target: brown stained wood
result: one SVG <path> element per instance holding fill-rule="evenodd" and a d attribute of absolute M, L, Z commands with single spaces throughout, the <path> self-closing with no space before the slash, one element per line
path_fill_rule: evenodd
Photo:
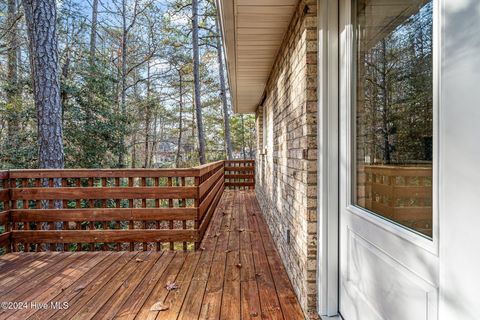
<path fill-rule="evenodd" d="M 17 209 L 9 211 L 13 222 L 39 222 L 58 221 L 61 214 L 61 220 L 70 222 L 85 221 L 114 221 L 137 220 L 194 220 L 196 216 L 196 208 L 86 208 L 84 209 L 35 209 L 29 210 Z"/>
<path fill-rule="evenodd" d="M 9 243 L 11 236 L 11 232 L 5 232 L 1 234 L 0 235 L 0 244 L 3 244 L 5 242 Z"/>
<path fill-rule="evenodd" d="M 15 200 L 55 200 L 60 199 L 65 200 L 86 199 L 116 199 L 167 198 L 195 198 L 197 194 L 197 187 L 110 187 L 106 188 L 96 187 L 71 187 L 61 188 L 21 188 L 11 189 L 11 198 Z"/>
<path fill-rule="evenodd" d="M 203 299 L 202 306 L 199 319 L 219 319 L 220 316 L 224 283 L 226 262 L 228 243 L 228 239 L 230 234 L 229 230 L 233 209 L 233 193 L 225 192 L 224 197 L 225 205 L 222 205 L 223 209 L 220 217 L 218 214 L 214 217 L 217 219 L 222 219 L 220 230 L 216 233 L 211 233 L 210 236 L 218 237 L 214 255 L 205 293 Z"/>
<path fill-rule="evenodd" d="M 224 172 L 223 168 L 220 168 L 220 169 L 205 181 L 199 185 L 199 196 L 200 198 L 204 196 L 207 191 L 214 185 L 215 185 L 217 181 L 221 179 Z"/>
<path fill-rule="evenodd" d="M 57 256 L 62 259 L 57 259 L 53 264 L 49 264 L 45 267 L 41 268 L 37 268 L 29 275 L 31 276 L 30 281 L 25 281 L 15 282 L 12 284 L 2 287 L 2 292 L 0 296 L 1 301 L 18 301 L 15 298 L 40 284 L 44 280 L 57 273 L 65 267 L 71 264 L 77 259 L 81 258 L 85 253 L 84 252 L 74 255 L 70 253 L 62 253 Z"/>
<path fill-rule="evenodd" d="M 219 191 L 222 193 L 223 189 L 222 187 L 224 182 L 222 181 L 224 180 L 218 180 L 216 184 L 206 197 L 204 197 L 200 204 L 199 209 L 199 219 L 202 220 L 206 212 L 209 208 L 212 202 L 217 195 Z"/>
<path fill-rule="evenodd" d="M 131 294 L 137 287 L 142 280 L 157 262 L 162 255 L 162 253 L 152 252 L 145 261 L 137 262 L 138 266 L 136 270 L 121 286 L 98 311 L 92 319 L 109 319 L 113 318 L 124 302 L 128 299 Z"/>
<path fill-rule="evenodd" d="M 150 251 L 148 252 L 141 252 L 133 259 L 129 261 L 121 271 L 116 273 L 110 281 L 109 285 L 104 287 L 98 292 L 87 302 L 82 306 L 81 310 L 74 315 L 70 312 L 70 316 L 79 319 L 91 319 L 95 316 L 102 306 L 107 305 L 108 308 L 108 302 L 113 295 L 122 287 L 126 286 L 129 280 L 133 278 L 137 272 L 141 272 L 141 268 L 148 267 L 152 259 L 156 261 L 157 255 Z M 138 263 L 138 259 L 142 261 Z M 142 266 L 138 264 L 144 264 Z"/>
<path fill-rule="evenodd" d="M 241 315 L 241 310 L 239 302 L 241 300 L 240 296 L 241 292 L 240 275 L 242 267 L 240 263 L 239 252 L 240 254 L 239 230 L 240 212 L 239 208 L 242 200 L 240 197 L 234 197 L 233 204 L 233 209 L 230 218 L 230 223 L 225 225 L 227 234 L 229 232 L 226 257 L 226 261 L 223 293 L 221 309 L 220 319 L 240 319 Z"/>
<path fill-rule="evenodd" d="M 10 193 L 9 189 L 2 189 L 4 190 L 0 190 L 0 201 L 6 201 L 10 200 Z"/>
<path fill-rule="evenodd" d="M 203 297 L 205 294 L 207 283 L 210 273 L 216 246 L 218 242 L 217 232 L 221 229 L 221 225 L 223 220 L 223 211 L 225 206 L 224 205 L 217 207 L 216 215 L 221 218 L 213 220 L 208 235 L 201 244 L 201 249 L 202 253 L 187 293 L 186 294 L 182 307 L 179 314 L 178 319 L 185 319 L 185 320 L 198 318 L 202 305 L 202 300 L 198 297 Z"/>
<path fill-rule="evenodd" d="M 159 312 L 150 310 L 153 305 L 158 302 L 163 302 L 168 294 L 168 292 L 165 287 L 168 283 L 172 283 L 176 281 L 176 279 L 186 260 L 188 253 L 182 252 L 177 252 L 175 256 L 171 261 L 166 269 L 154 287 L 149 296 L 145 301 L 136 316 L 136 319 L 147 319 L 152 316 L 155 319 Z"/>
<path fill-rule="evenodd" d="M 147 299 L 157 283 L 175 256 L 175 252 L 169 251 L 163 254 L 147 275 L 143 277 L 142 281 L 123 304 L 117 312 L 115 316 L 116 319 L 133 319 Z"/>
<path fill-rule="evenodd" d="M 304 319 L 302 312 L 260 210 L 253 191 L 225 191 L 221 197 L 204 238 L 196 252 L 170 251 L 164 252 L 117 252 L 57 253 L 53 252 L 8 254 L 0 258 L 0 272 L 6 270 L 8 293 L 15 292 L 10 298 L 32 296 L 43 301 L 67 301 L 70 308 L 63 310 L 37 310 L 19 311 L 11 318 L 46 319 L 90 319 L 94 317 L 100 319 L 268 319 Z M 160 301 L 170 308 L 163 311 L 150 311 L 151 306 Z M 169 292 L 164 286 L 175 281 L 179 287 Z M 5 287 L 0 285 L 0 291 Z"/>
<path fill-rule="evenodd" d="M 254 174 L 226 174 L 225 177 L 225 179 L 252 179 L 254 178 Z"/>
<path fill-rule="evenodd" d="M 14 288 L 23 282 L 27 279 L 42 271 L 43 269 L 47 268 L 53 264 L 58 262 L 65 258 L 65 256 L 61 256 L 60 253 L 52 254 L 47 255 L 43 253 L 38 253 L 38 257 L 19 262 L 17 267 L 10 270 L 6 270 L 2 275 L 0 279 L 0 295 L 6 294 L 10 290 Z M 15 262 L 14 266 L 17 266 Z"/>
<path fill-rule="evenodd" d="M 0 292 L 4 285 L 13 280 L 19 280 L 19 276 L 22 272 L 24 273 L 42 263 L 44 260 L 53 258 L 52 256 L 48 257 L 43 253 L 38 253 L 34 254 L 21 252 L 23 253 L 13 253 L 6 255 L 2 256 L 2 260 L 3 262 L 0 268 Z M 3 260 L 3 259 L 7 257 L 14 257 L 16 258 L 8 261 Z"/>
<path fill-rule="evenodd" d="M 254 172 L 254 167 L 244 166 L 237 167 L 231 166 L 226 166 L 225 169 L 226 172 L 230 171 L 234 171 L 234 172 L 238 171 L 247 172 Z"/>
<path fill-rule="evenodd" d="M 200 225 L 198 232 L 199 239 L 203 238 L 203 236 L 205 233 L 210 223 L 211 218 L 219 201 L 220 201 L 223 192 L 219 191 L 215 196 L 212 205 L 211 205 L 203 218 L 203 220 Z M 220 190 L 223 190 L 223 182 L 221 186 L 220 185 Z"/>
<path fill-rule="evenodd" d="M 119 260 L 126 252 L 115 252 L 107 256 L 104 260 L 97 264 L 81 277 L 74 279 L 75 281 L 69 286 L 65 288 L 62 292 L 52 299 L 52 301 L 63 301 L 69 303 L 69 307 L 73 305 L 76 298 L 85 290 L 92 289 L 88 286 L 92 283 L 105 272 L 109 267 L 114 266 L 117 271 L 124 263 L 123 261 Z M 46 310 L 36 310 L 28 319 L 49 319 L 59 310 L 53 309 Z M 102 253 L 93 253 L 96 255 L 100 255 Z"/>
<path fill-rule="evenodd" d="M 182 269 L 175 280 L 175 282 L 178 286 L 178 289 L 170 291 L 164 301 L 164 304 L 169 307 L 169 309 L 161 313 L 160 318 L 169 319 L 176 318 L 179 313 L 192 280 L 195 271 L 200 257 L 202 253 L 200 250 L 195 252 L 191 252 L 186 259 Z M 149 316 L 151 318 L 151 312 Z"/>
<path fill-rule="evenodd" d="M 170 241 L 180 241 L 185 240 L 192 241 L 196 241 L 197 237 L 197 231 L 193 230 L 158 230 L 150 229 L 148 230 L 136 229 L 134 230 L 32 230 L 28 231 L 18 230 L 12 231 L 12 239 L 16 242 L 22 242 L 41 243 L 45 242 L 52 243 L 84 243 L 88 242 L 92 243 L 97 242 L 136 242 L 153 241 L 157 242 Z"/>
<path fill-rule="evenodd" d="M 88 284 L 84 284 L 80 283 L 75 289 L 79 291 L 73 300 L 68 309 L 58 310 L 47 319 L 56 319 L 61 320 L 70 318 L 75 314 L 79 312 L 85 312 L 85 305 L 99 292 L 108 284 L 109 286 L 112 282 L 112 279 L 119 273 L 127 271 L 128 273 L 127 266 L 132 260 L 134 261 L 139 252 L 126 252 L 107 268 L 102 271 L 94 280 Z"/>
<path fill-rule="evenodd" d="M 92 253 L 87 253 L 80 258 L 76 260 L 65 268 L 60 272 L 47 279 L 31 290 L 17 297 L 18 301 L 34 301 L 38 303 L 48 303 L 54 297 L 61 293 L 64 286 L 69 286 L 76 277 L 80 277 L 89 270 L 104 259 L 108 255 L 99 255 Z M 34 313 L 35 309 L 33 308 L 25 308 L 27 309 L 22 309 L 17 312 L 7 312 L 8 316 L 12 316 L 19 319 L 25 319 L 29 316 Z M 2 314 L 0 312 L 0 318 L 2 318 Z"/>
<path fill-rule="evenodd" d="M 103 178 L 101 177 L 110 178 L 124 178 L 147 177 L 159 177 L 182 176 L 189 177 L 198 174 L 198 169 L 194 168 L 186 168 L 170 169 L 159 168 L 157 169 L 60 169 L 62 170 L 54 169 L 44 169 L 40 170 L 36 169 L 20 170 L 10 170 L 10 178 Z"/>

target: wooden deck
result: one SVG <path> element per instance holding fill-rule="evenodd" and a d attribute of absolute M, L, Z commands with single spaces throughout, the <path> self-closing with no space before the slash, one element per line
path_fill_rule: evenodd
<path fill-rule="evenodd" d="M 4 302 L 0 311 L 0 319 L 203 319 L 305 319 L 264 221 L 253 191 L 226 191 L 221 199 L 199 251 L 89 252 L 65 252 L 11 253 L 0 257 L 0 301 Z M 167 291 L 168 284 L 175 288 Z"/>

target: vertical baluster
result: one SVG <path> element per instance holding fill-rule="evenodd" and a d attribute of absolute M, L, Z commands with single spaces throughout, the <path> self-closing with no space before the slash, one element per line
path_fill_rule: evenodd
<path fill-rule="evenodd" d="M 134 178 L 130 177 L 128 179 L 128 185 L 129 187 L 133 187 L 134 183 Z M 134 229 L 134 222 L 133 220 L 129 220 L 129 229 L 132 230 Z M 129 204 L 129 208 L 133 208 L 134 201 L 132 200 L 134 199 L 130 199 L 128 200 Z M 130 251 L 133 251 L 134 249 L 134 242 L 130 242 L 129 244 L 130 248 Z"/>
<path fill-rule="evenodd" d="M 102 191 L 107 187 L 107 181 L 105 177 L 101 177 L 101 185 Z M 102 208 L 106 208 L 107 206 L 107 199 L 100 199 Z M 102 228 L 103 230 L 107 230 L 108 228 L 108 222 L 106 221 L 102 221 Z M 104 242 L 102 246 L 102 250 L 104 250 L 104 251 L 108 249 L 108 244 Z M 100 192 L 101 195 L 103 193 L 101 192 Z"/>
<path fill-rule="evenodd" d="M 22 186 L 22 188 L 28 188 L 28 178 L 25 178 L 21 180 Z M 30 207 L 30 200 L 25 200 L 23 203 L 23 209 L 24 209 L 28 210 Z M 26 230 L 30 230 L 30 226 L 28 221 L 24 222 L 23 223 L 23 229 Z M 25 243 L 24 246 L 25 246 L 24 249 L 25 252 L 30 252 L 30 243 Z"/>
<path fill-rule="evenodd" d="M 82 207 L 82 204 L 81 199 L 76 199 L 75 202 L 76 202 L 76 206 L 74 206 L 78 209 Z M 77 188 L 81 187 L 81 178 L 77 178 L 76 180 L 75 178 L 75 185 Z M 81 225 L 82 221 L 76 221 L 75 223 L 75 227 L 77 230 L 81 230 Z M 76 250 L 77 251 L 81 250 L 82 248 L 82 243 L 77 243 Z"/>
<path fill-rule="evenodd" d="M 115 199 L 115 204 L 116 208 L 120 208 L 121 206 L 121 199 Z M 115 187 L 120 187 L 120 178 L 116 177 L 115 180 L 115 184 L 114 182 Z M 120 221 L 116 221 L 114 226 L 116 230 L 121 228 Z M 121 243 L 116 242 L 116 250 L 119 251 L 120 251 L 121 247 Z"/>
<path fill-rule="evenodd" d="M 13 243 L 12 248 L 14 252 L 18 252 L 19 250 L 19 244 L 17 241 Z M 11 209 L 16 210 L 14 209 L 18 209 L 18 201 L 16 200 L 12 201 L 11 202 Z M 10 188 L 16 188 L 16 179 L 11 179 L 10 182 Z M 12 223 L 12 230 L 18 230 L 18 223 L 14 222 L 16 223 Z"/>
<path fill-rule="evenodd" d="M 148 200 L 144 198 L 142 199 L 141 200 L 141 204 L 142 208 L 146 208 L 147 201 Z M 141 186 L 144 187 L 146 186 L 146 179 L 147 178 L 143 177 L 141 179 Z M 143 229 L 147 229 L 147 221 L 142 221 L 142 225 Z M 147 242 L 144 242 L 143 245 L 143 250 L 146 251 L 147 249 Z"/>
<path fill-rule="evenodd" d="M 200 201 L 199 196 L 197 191 L 197 195 L 195 197 L 194 202 L 194 206 L 196 209 L 196 217 L 194 223 L 194 228 L 197 232 L 198 235 L 199 233 L 199 211 Z M 194 185 L 198 188 L 200 184 L 200 178 L 199 176 L 195 176 Z M 198 242 L 195 242 L 195 249 L 199 249 L 200 245 L 200 242 L 196 241 Z"/>
<path fill-rule="evenodd" d="M 186 199 L 184 198 L 182 198 L 180 202 L 180 207 L 186 207 Z M 182 228 L 185 229 L 187 228 L 187 222 L 188 221 L 184 220 L 182 222 Z M 185 177 L 181 177 L 181 186 L 184 187 L 185 185 Z M 187 242 L 183 242 L 183 250 L 187 251 Z"/>
<path fill-rule="evenodd" d="M 167 184 L 167 186 L 172 187 L 172 177 L 168 177 Z M 168 201 L 169 208 L 172 208 L 173 206 L 173 199 L 169 198 Z M 173 220 L 170 220 L 169 223 L 169 229 L 173 229 Z M 172 242 L 170 242 L 170 250 L 174 250 L 174 243 Z"/>
<path fill-rule="evenodd" d="M 68 209 L 68 200 L 63 200 L 62 203 L 62 209 Z M 63 188 L 64 187 L 68 187 L 68 182 L 66 178 L 63 178 L 61 182 Z M 62 229 L 64 230 L 68 230 L 68 223 L 67 221 L 63 221 L 62 225 Z M 63 245 L 63 249 L 64 251 L 68 251 L 68 243 L 64 243 Z"/>
<path fill-rule="evenodd" d="M 95 200 L 93 199 L 89 199 L 89 207 L 90 209 L 95 207 Z M 88 221 L 89 229 L 91 230 L 95 230 L 95 226 L 93 221 Z M 92 178 L 88 178 L 88 187 L 93 187 L 94 183 L 94 179 Z M 90 248 L 90 251 L 95 251 L 95 243 L 91 243 L 89 244 Z"/>
<path fill-rule="evenodd" d="M 160 200 L 157 196 L 157 198 L 155 198 L 155 208 L 160 208 Z M 156 177 L 155 179 L 154 177 L 154 185 L 155 187 L 159 187 L 159 182 L 160 178 Z M 161 250 L 161 242 L 156 242 L 156 250 L 159 251 Z M 159 220 L 155 220 L 155 227 L 157 230 L 161 227 L 160 226 Z"/>
<path fill-rule="evenodd" d="M 55 209 L 55 205 L 58 200 L 59 202 L 59 199 L 53 199 L 55 200 L 50 200 L 48 201 L 48 205 L 49 209 Z M 53 188 L 55 187 L 53 178 L 49 178 L 48 181 L 48 186 L 49 188 Z M 48 229 L 51 230 L 55 230 L 56 228 L 56 227 L 54 222 L 48 222 Z M 55 251 L 56 248 L 54 243 L 50 243 L 46 245 L 49 246 L 50 250 L 49 248 L 50 251 Z"/>

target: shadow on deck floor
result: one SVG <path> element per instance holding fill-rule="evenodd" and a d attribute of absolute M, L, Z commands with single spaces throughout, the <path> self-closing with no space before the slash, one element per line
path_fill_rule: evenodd
<path fill-rule="evenodd" d="M 13 253 L 0 257 L 0 301 L 13 302 L 0 308 L 0 319 L 209 319 L 283 319 L 288 320 L 303 319 L 304 317 L 267 227 L 262 218 L 254 191 L 225 191 L 215 213 L 200 250 L 193 252 L 152 252 L 74 252 Z M 165 286 L 170 283 L 178 287 L 169 291 Z M 161 311 L 151 309 L 155 304 L 165 309 Z"/>

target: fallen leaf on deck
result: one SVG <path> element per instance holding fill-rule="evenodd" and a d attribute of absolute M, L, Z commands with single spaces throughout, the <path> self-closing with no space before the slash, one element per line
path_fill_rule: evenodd
<path fill-rule="evenodd" d="M 239 232 L 244 232 L 246 230 L 242 228 L 243 229 L 238 229 Z"/>
<path fill-rule="evenodd" d="M 153 304 L 151 308 L 150 307 L 150 311 L 164 311 L 169 309 L 169 307 L 165 305 L 161 302 L 156 302 L 158 303 Z"/>
<path fill-rule="evenodd" d="M 239 262 L 236 266 L 236 267 L 241 268 L 242 268 L 242 264 L 240 263 Z"/>
<path fill-rule="evenodd" d="M 250 315 L 252 317 L 257 317 L 258 316 L 258 312 L 251 312 Z"/>
<path fill-rule="evenodd" d="M 145 261 L 143 260 L 138 258 L 135 260 L 137 263 Z"/>
<path fill-rule="evenodd" d="M 164 287 L 169 291 L 174 290 L 178 288 L 178 284 L 174 282 L 170 283 L 166 283 L 168 284 Z"/>
<path fill-rule="evenodd" d="M 79 291 L 83 290 L 86 286 L 83 284 L 82 284 L 78 286 L 73 290 L 75 291 Z"/>

